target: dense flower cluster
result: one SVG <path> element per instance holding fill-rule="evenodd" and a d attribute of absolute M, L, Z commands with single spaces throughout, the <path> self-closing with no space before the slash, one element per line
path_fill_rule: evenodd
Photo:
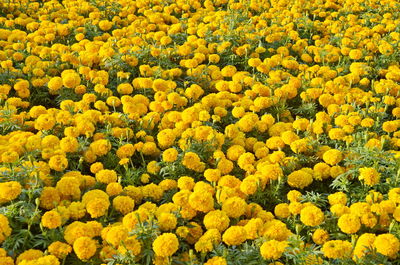
<path fill-rule="evenodd" d="M 163 0 L 89 0 L 20 0 L 0 2 L 0 264 L 11 265 L 52 264 L 180 264 L 201 265 L 284 264 L 398 264 L 400 259 L 400 14 L 400 2 L 396 0 L 332 0 L 326 1 L 306 0 Z"/>

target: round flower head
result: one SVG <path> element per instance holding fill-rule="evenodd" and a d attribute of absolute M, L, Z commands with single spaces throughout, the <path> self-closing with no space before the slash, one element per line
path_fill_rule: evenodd
<path fill-rule="evenodd" d="M 225 258 L 223 257 L 216 256 L 212 258 L 208 260 L 206 260 L 208 261 L 203 264 L 205 265 L 227 265 L 227 262 Z"/>
<path fill-rule="evenodd" d="M 396 258 L 400 250 L 400 243 L 398 238 L 392 234 L 386 233 L 387 234 L 382 234 L 377 236 L 373 244 L 376 249 L 377 252 L 389 257 L 393 259 Z"/>
<path fill-rule="evenodd" d="M 308 206 L 302 209 L 300 213 L 300 218 L 301 222 L 308 226 L 316 226 L 321 224 L 324 220 L 324 213 L 318 207 L 311 205 L 312 206 Z"/>
<path fill-rule="evenodd" d="M 308 172 L 304 170 L 297 170 L 288 175 L 287 181 L 290 186 L 295 188 L 299 188 L 301 189 L 306 187 L 310 185 L 313 181 L 313 176 Z"/>
<path fill-rule="evenodd" d="M 80 237 L 74 242 L 73 247 L 75 253 L 79 259 L 84 261 L 89 259 L 95 255 L 97 248 L 97 242 L 89 237 L 83 236 L 84 237 Z"/>
<path fill-rule="evenodd" d="M 349 257 L 351 254 L 352 249 L 352 245 L 351 243 L 347 241 L 337 240 L 331 240 L 324 243 L 322 249 L 321 249 L 325 257 L 332 259 L 341 259 Z"/>
<path fill-rule="evenodd" d="M 347 234 L 352 234 L 357 232 L 361 227 L 361 225 L 360 218 L 354 215 L 350 214 L 344 214 L 339 218 L 338 222 L 338 226 L 342 232 L 346 233 Z"/>
<path fill-rule="evenodd" d="M 225 231 L 222 238 L 223 242 L 229 246 L 234 245 L 239 245 L 245 241 L 247 237 L 246 236 L 246 231 L 244 227 L 240 226 L 231 226 Z"/>
<path fill-rule="evenodd" d="M 72 247 L 69 245 L 65 243 L 58 241 L 56 241 L 49 245 L 48 249 L 49 253 L 55 256 L 60 259 L 61 259 L 65 258 L 68 254 L 72 252 Z"/>
<path fill-rule="evenodd" d="M 6 182 L 0 183 L 0 203 L 8 202 L 13 200 L 17 198 L 20 194 L 22 190 L 22 187 L 20 183 L 16 181 L 8 181 L 10 182 Z"/>
<path fill-rule="evenodd" d="M 376 238 L 376 234 L 366 233 L 364 234 L 362 234 L 358 239 L 353 252 L 353 259 L 359 259 L 363 258 L 366 254 L 372 250 L 373 250 L 373 244 Z"/>
<path fill-rule="evenodd" d="M 222 211 L 224 211 L 228 216 L 233 218 L 237 218 L 241 216 L 246 212 L 247 204 L 244 199 L 236 196 L 234 197 L 229 198 L 223 202 L 222 207 Z"/>
<path fill-rule="evenodd" d="M 322 229 L 316 229 L 313 234 L 312 236 L 313 242 L 319 245 L 323 245 L 329 238 L 329 234 L 326 230 Z"/>
<path fill-rule="evenodd" d="M 59 213 L 57 211 L 53 210 L 45 213 L 42 217 L 42 218 L 41 222 L 44 227 L 51 229 L 57 228 L 57 227 L 61 226 L 61 217 Z"/>
<path fill-rule="evenodd" d="M 216 210 L 215 211 L 211 211 L 206 214 L 203 221 L 204 225 L 207 229 L 218 229 L 221 233 L 229 227 L 230 220 L 228 216 L 224 211 Z"/>
<path fill-rule="evenodd" d="M 380 177 L 380 173 L 374 168 L 364 167 L 359 169 L 360 174 L 359 176 L 359 180 L 363 181 L 366 185 L 371 186 L 375 185 L 375 184 L 379 183 Z"/>
<path fill-rule="evenodd" d="M 12 230 L 10 226 L 9 227 L 9 222 L 6 216 L 0 214 L 0 243 L 4 242 L 5 239 L 11 235 Z"/>
<path fill-rule="evenodd" d="M 272 259 L 276 260 L 280 258 L 288 245 L 288 242 L 284 241 L 270 240 L 266 242 L 265 242 L 261 245 L 260 250 L 261 256 L 265 259 Z"/>
<path fill-rule="evenodd" d="M 336 165 L 337 164 L 341 161 L 342 161 L 343 157 L 342 153 L 339 150 L 335 149 L 330 149 L 323 154 L 323 158 L 324 162 L 332 166 Z"/>
<path fill-rule="evenodd" d="M 169 233 L 164 233 L 156 238 L 153 243 L 153 249 L 156 255 L 162 257 L 169 257 L 173 255 L 178 249 L 179 247 L 179 243 L 178 239 L 175 234 Z"/>
<path fill-rule="evenodd" d="M 113 206 L 116 210 L 120 212 L 124 215 L 128 214 L 128 213 L 133 211 L 135 204 L 134 200 L 128 196 L 118 196 L 113 199 Z"/>

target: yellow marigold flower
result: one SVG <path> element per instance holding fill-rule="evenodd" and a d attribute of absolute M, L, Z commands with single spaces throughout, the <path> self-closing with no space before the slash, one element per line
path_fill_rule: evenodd
<path fill-rule="evenodd" d="M 125 240 L 128 236 L 128 233 L 129 231 L 125 226 L 121 225 L 115 225 L 117 226 L 108 227 L 103 229 L 101 233 L 102 233 L 102 238 L 105 232 L 105 240 L 110 244 L 115 247 L 117 247 L 120 245 L 122 245 Z"/>
<path fill-rule="evenodd" d="M 85 236 L 77 238 L 73 244 L 73 248 L 75 253 L 79 259 L 84 261 L 89 259 L 95 255 L 97 248 L 97 241 L 86 236 Z"/>
<path fill-rule="evenodd" d="M 341 161 L 342 161 L 343 157 L 342 153 L 339 150 L 335 149 L 330 149 L 323 154 L 323 158 L 324 162 L 325 162 L 330 165 L 333 166 L 337 164 Z"/>
<path fill-rule="evenodd" d="M 246 231 L 244 227 L 242 226 L 231 226 L 225 231 L 222 237 L 223 242 L 229 246 L 234 245 L 236 246 L 239 245 L 245 241 L 247 237 L 246 236 Z"/>
<path fill-rule="evenodd" d="M 73 202 L 68 206 L 68 210 L 70 214 L 70 218 L 74 220 L 76 220 L 80 219 L 84 217 L 86 213 L 85 205 L 81 202 Z"/>
<path fill-rule="evenodd" d="M 128 214 L 128 213 L 133 211 L 135 204 L 133 199 L 128 196 L 118 196 L 113 199 L 113 206 L 116 210 L 120 212 L 124 215 Z"/>
<path fill-rule="evenodd" d="M 378 220 L 376 216 L 372 213 L 364 213 L 360 218 L 361 224 L 365 225 L 366 227 L 371 228 L 375 227 L 375 226 L 378 222 Z M 381 215 L 380 221 L 384 220 L 383 219 L 383 215 Z"/>
<path fill-rule="evenodd" d="M 307 129 L 309 125 L 309 120 L 304 118 L 300 118 L 302 119 L 295 119 L 297 120 L 293 121 L 293 125 L 292 125 L 295 130 L 303 131 L 307 130 Z"/>
<path fill-rule="evenodd" d="M 204 171 L 204 176 L 207 181 L 212 182 L 216 182 L 220 179 L 221 175 L 221 173 L 219 169 L 208 169 Z"/>
<path fill-rule="evenodd" d="M 313 169 L 314 171 L 314 178 L 318 180 L 321 180 L 326 179 L 330 177 L 330 169 L 331 167 L 325 163 L 321 162 L 316 164 L 315 164 Z"/>
<path fill-rule="evenodd" d="M 151 161 L 147 164 L 147 168 L 146 168 L 148 173 L 156 175 L 154 174 L 156 174 L 160 171 L 161 167 L 157 164 L 157 161 Z"/>
<path fill-rule="evenodd" d="M 301 198 L 302 195 L 301 192 L 300 192 L 296 190 L 292 190 L 287 193 L 287 199 L 291 202 L 299 202 Z"/>
<path fill-rule="evenodd" d="M 102 156 L 108 153 L 111 149 L 111 144 L 108 140 L 104 139 L 100 139 L 95 141 L 90 144 L 90 147 L 95 154 L 95 155 L 100 156 Z"/>
<path fill-rule="evenodd" d="M 189 169 L 199 172 L 203 171 L 204 164 L 202 163 L 200 158 L 196 153 L 192 152 L 186 152 L 182 161 L 182 164 Z"/>
<path fill-rule="evenodd" d="M 243 132 L 249 132 L 253 130 L 256 124 L 259 120 L 259 118 L 257 114 L 253 113 L 247 113 L 236 123 L 239 129 Z"/>
<path fill-rule="evenodd" d="M 60 147 L 62 151 L 69 153 L 67 152 L 73 153 L 71 152 L 75 152 L 78 150 L 79 144 L 76 138 L 74 137 L 65 137 L 60 140 Z"/>
<path fill-rule="evenodd" d="M 124 226 L 128 228 L 129 231 L 133 230 L 139 222 L 139 218 L 141 222 L 143 222 L 148 219 L 148 218 L 150 214 L 148 210 L 144 209 L 138 209 L 138 210 L 127 214 L 127 215 L 124 216 L 122 222 Z"/>
<path fill-rule="evenodd" d="M 197 252 L 206 253 L 212 251 L 213 247 L 213 244 L 211 240 L 205 239 L 202 236 L 195 244 L 195 249 Z"/>
<path fill-rule="evenodd" d="M 252 153 L 246 152 L 239 157 L 237 162 L 240 168 L 248 172 L 253 172 L 255 169 L 253 165 L 255 161 L 255 157 Z"/>
<path fill-rule="evenodd" d="M 153 245 L 153 249 L 156 255 L 162 257 L 169 257 L 173 255 L 178 249 L 179 247 L 179 243 L 178 239 L 175 234 L 169 233 L 163 233 L 163 234 L 159 236 L 154 240 Z"/>
<path fill-rule="evenodd" d="M 11 235 L 12 230 L 10 226 L 9 227 L 9 222 L 7 217 L 1 214 L 0 215 L 0 243 L 4 242 L 5 239 Z"/>
<path fill-rule="evenodd" d="M 161 231 L 168 231 L 172 230 L 176 227 L 177 223 L 177 219 L 175 215 L 171 213 L 161 213 L 158 217 L 158 222 Z"/>
<path fill-rule="evenodd" d="M 223 211 L 217 210 L 216 210 L 208 212 L 204 217 L 204 221 L 203 219 L 204 226 L 209 230 L 210 229 L 218 229 L 221 233 L 229 227 L 230 220 L 227 214 Z"/>
<path fill-rule="evenodd" d="M 103 31 L 107 31 L 111 29 L 113 25 L 113 23 L 107 20 L 101 20 L 98 25 L 101 30 Z"/>
<path fill-rule="evenodd" d="M 308 206 L 302 209 L 300 213 L 300 219 L 302 223 L 308 226 L 317 226 L 321 224 L 324 220 L 325 217 L 323 211 L 322 213 L 321 209 L 315 206 L 311 205 L 312 206 Z"/>
<path fill-rule="evenodd" d="M 371 190 L 367 195 L 366 194 L 365 201 L 370 204 L 377 203 L 378 203 L 383 200 L 383 195 L 379 192 Z M 395 201 L 394 203 L 396 203 Z"/>
<path fill-rule="evenodd" d="M 174 148 L 169 148 L 165 150 L 162 155 L 163 159 L 163 161 L 168 162 L 173 162 L 177 160 L 178 155 L 178 151 Z"/>
<path fill-rule="evenodd" d="M 107 185 L 106 192 L 109 196 L 115 196 L 121 194 L 123 191 L 122 185 L 120 183 L 116 182 L 112 182 Z"/>
<path fill-rule="evenodd" d="M 186 176 L 183 176 L 179 178 L 177 184 L 178 188 L 182 190 L 192 190 L 194 188 L 195 184 L 194 178 Z"/>
<path fill-rule="evenodd" d="M 353 252 L 353 258 L 354 260 L 359 259 L 361 259 L 370 252 L 374 248 L 373 244 L 376 238 L 376 234 L 366 233 L 364 234 L 362 234 L 358 239 Z"/>
<path fill-rule="evenodd" d="M 272 259 L 276 260 L 280 258 L 285 250 L 288 246 L 288 242 L 286 241 L 269 240 L 265 242 L 261 245 L 260 250 L 261 256 L 265 259 Z"/>
<path fill-rule="evenodd" d="M 122 83 L 117 86 L 117 90 L 119 94 L 126 95 L 131 94 L 133 91 L 133 86 L 131 84 L 127 83 Z"/>
<path fill-rule="evenodd" d="M 120 253 L 123 255 L 125 255 L 127 251 L 130 251 L 134 254 L 132 255 L 138 256 L 140 253 L 142 248 L 141 244 L 139 240 L 137 240 L 136 236 L 130 236 L 124 240 L 124 243 L 119 246 L 118 249 L 118 253 Z"/>
<path fill-rule="evenodd" d="M 99 171 L 98 171 L 95 176 L 96 176 L 96 180 L 101 183 L 108 184 L 114 182 L 116 182 L 118 178 L 116 172 L 113 170 L 103 169 Z"/>
<path fill-rule="evenodd" d="M 60 265 L 60 263 L 56 256 L 51 255 L 47 255 L 42 257 L 41 257 L 37 259 L 30 261 L 33 263 L 25 263 L 25 261 L 23 261 L 20 263 L 21 265 L 34 264 L 49 264 Z"/>
<path fill-rule="evenodd" d="M 381 43 L 378 48 L 380 53 L 386 56 L 387 56 L 391 55 L 394 51 L 393 46 L 389 43 L 385 41 L 381 41 Z"/>
<path fill-rule="evenodd" d="M 40 203 L 40 207 L 41 207 L 47 210 L 50 210 L 56 207 L 60 202 L 61 201 L 59 192 L 56 188 L 52 187 L 44 187 L 41 194 L 39 198 Z M 79 184 L 77 185 L 78 189 L 79 189 Z"/>
<path fill-rule="evenodd" d="M 240 185 L 240 189 L 244 194 L 249 195 L 256 193 L 259 186 L 259 181 L 260 181 L 259 177 L 257 177 L 253 175 L 250 175 L 244 179 Z"/>
<path fill-rule="evenodd" d="M 86 208 L 87 212 L 91 215 L 92 218 L 97 218 L 105 215 L 107 212 L 110 205 L 110 203 L 109 201 L 102 198 L 95 198 L 86 203 Z"/>
<path fill-rule="evenodd" d="M 21 193 L 22 189 L 22 187 L 20 183 L 16 181 L 8 181 L 10 182 L 6 182 L 0 183 L 0 203 L 8 202 L 13 200 L 17 198 Z"/>
<path fill-rule="evenodd" d="M 359 169 L 360 174 L 359 176 L 359 180 L 362 180 L 365 184 L 369 186 L 373 186 L 379 183 L 380 177 L 380 173 L 374 168 L 368 167 L 364 167 Z"/>
<path fill-rule="evenodd" d="M 11 257 L 1 256 L 0 259 L 0 264 L 5 265 L 13 265 L 15 264 L 13 259 Z"/>
<path fill-rule="evenodd" d="M 260 218 L 251 218 L 244 226 L 244 227 L 246 231 L 246 238 L 249 239 L 255 239 L 262 236 L 262 232 L 264 223 L 262 219 Z"/>
<path fill-rule="evenodd" d="M 246 151 L 244 147 L 240 145 L 231 145 L 233 146 L 229 147 L 226 154 L 227 158 L 233 161 L 237 161 L 241 155 L 245 154 Z"/>
<path fill-rule="evenodd" d="M 61 218 L 60 214 L 56 211 L 54 210 L 53 210 L 46 212 L 42 217 L 41 222 L 44 227 L 51 229 L 57 228 L 57 227 L 61 226 Z"/>
<path fill-rule="evenodd" d="M 56 171 L 61 171 L 65 170 L 68 166 L 68 159 L 63 155 L 55 155 L 51 157 L 49 161 L 49 167 L 52 169 Z"/>
<path fill-rule="evenodd" d="M 351 255 L 352 249 L 352 245 L 351 243 L 347 241 L 337 240 L 331 240 L 324 243 L 322 249 L 321 249 L 325 257 L 333 259 L 338 259 L 347 258 Z"/>
<path fill-rule="evenodd" d="M 79 198 L 81 194 L 80 187 L 80 181 L 75 177 L 63 177 L 57 182 L 56 187 L 57 191 L 61 194 L 65 196 L 71 196 L 74 198 Z"/>
<path fill-rule="evenodd" d="M 224 175 L 228 174 L 233 170 L 234 166 L 233 162 L 227 159 L 223 158 L 218 162 L 217 167 L 221 172 L 222 175 Z"/>
<path fill-rule="evenodd" d="M 361 227 L 361 225 L 360 218 L 354 215 L 350 214 L 343 214 L 338 220 L 338 226 L 342 232 L 346 233 L 347 234 L 352 234 L 357 232 Z"/>
<path fill-rule="evenodd" d="M 30 261 L 35 260 L 39 258 L 43 257 L 44 253 L 42 251 L 34 249 L 30 249 L 23 252 L 18 256 L 16 260 L 16 264 L 18 264 L 25 260 L 26 261 Z"/>
<path fill-rule="evenodd" d="M 277 205 L 276 204 L 274 211 L 275 216 L 277 216 L 279 218 L 288 218 L 290 216 L 289 205 L 286 203 L 281 203 Z"/>
<path fill-rule="evenodd" d="M 382 124 L 382 129 L 386 132 L 390 133 L 395 131 L 397 130 L 399 126 L 399 122 L 396 120 L 394 121 L 387 121 Z"/>
<path fill-rule="evenodd" d="M 364 127 L 370 128 L 371 127 L 374 125 L 374 120 L 371 118 L 366 118 L 361 121 L 361 126 Z"/>
<path fill-rule="evenodd" d="M 345 133 L 344 129 L 340 128 L 333 128 L 331 129 L 330 129 L 328 134 L 330 139 L 335 140 L 342 140 L 346 135 L 346 131 Z"/>
<path fill-rule="evenodd" d="M 225 77 L 232 77 L 237 71 L 236 67 L 232 65 L 228 65 L 226 66 L 222 69 L 221 70 L 221 74 Z"/>
<path fill-rule="evenodd" d="M 142 189 L 143 197 L 147 197 L 152 199 L 156 201 L 158 201 L 162 198 L 163 194 L 163 190 L 157 185 L 153 183 L 151 183 L 147 185 L 142 187 Z"/>
<path fill-rule="evenodd" d="M 400 243 L 398 238 L 392 234 L 388 233 L 384 234 L 381 234 L 377 236 L 373 244 L 376 249 L 377 252 L 388 257 L 393 259 L 396 258 L 400 250 Z"/>
<path fill-rule="evenodd" d="M 214 200 L 212 194 L 208 192 L 200 191 L 194 191 L 189 197 L 189 205 L 194 209 L 198 211 L 204 212 L 208 212 L 214 209 Z"/>
<path fill-rule="evenodd" d="M 51 93 L 55 93 L 59 91 L 62 87 L 63 86 L 63 82 L 61 77 L 55 77 L 51 78 L 47 85 Z"/>
<path fill-rule="evenodd" d="M 209 259 L 203 264 L 206 265 L 227 265 L 227 262 L 225 258 L 223 257 L 216 256 L 214 257 Z"/>
<path fill-rule="evenodd" d="M 268 163 L 257 164 L 257 170 L 260 171 L 268 177 L 268 179 L 273 180 L 277 180 L 284 175 L 282 169 L 279 164 L 275 163 L 270 164 Z"/>
<path fill-rule="evenodd" d="M 329 240 L 329 235 L 328 231 L 319 228 L 315 230 L 312 236 L 312 240 L 313 240 L 315 244 L 322 245 L 327 241 Z"/>
<path fill-rule="evenodd" d="M 351 214 L 353 214 L 359 217 L 366 213 L 370 213 L 371 211 L 371 207 L 368 203 L 364 202 L 355 202 L 357 203 L 353 203 L 350 207 Z"/>
<path fill-rule="evenodd" d="M 60 259 L 64 259 L 66 256 L 72 252 L 72 247 L 69 245 L 65 243 L 59 241 L 55 241 L 48 246 L 48 250 L 50 254 L 55 256 Z"/>
<path fill-rule="evenodd" d="M 64 70 L 61 75 L 62 79 L 63 85 L 68 88 L 74 88 L 80 84 L 81 83 L 81 79 L 78 73 L 77 73 L 73 70 Z"/>
<path fill-rule="evenodd" d="M 328 197 L 329 204 L 332 206 L 332 205 L 339 204 L 345 205 L 347 201 L 347 197 L 345 193 L 341 192 L 335 192 L 337 193 L 330 194 Z"/>
<path fill-rule="evenodd" d="M 228 216 L 233 218 L 237 218 L 241 216 L 246 213 L 247 204 L 245 200 L 239 197 L 235 196 L 233 197 L 231 197 L 225 200 L 222 205 L 222 211 L 224 211 Z"/>
<path fill-rule="evenodd" d="M 388 194 L 389 200 L 390 200 L 396 203 L 397 204 L 399 204 L 400 202 L 400 188 L 393 188 L 389 190 Z"/>
<path fill-rule="evenodd" d="M 1 162 L 6 163 L 14 163 L 18 161 L 19 157 L 18 153 L 14 151 L 5 151 L 5 152 L 1 154 Z"/>
<path fill-rule="evenodd" d="M 35 121 L 35 129 L 40 130 L 49 130 L 53 128 L 55 126 L 56 122 L 55 118 L 50 114 L 41 114 Z"/>
<path fill-rule="evenodd" d="M 304 170 L 297 170 L 288 175 L 287 182 L 291 187 L 303 189 L 305 187 L 309 186 L 313 181 L 313 176 L 309 173 Z"/>
<path fill-rule="evenodd" d="M 359 60 L 361 59 L 363 55 L 361 50 L 357 49 L 354 49 L 350 50 L 349 54 L 349 58 L 353 60 Z"/>

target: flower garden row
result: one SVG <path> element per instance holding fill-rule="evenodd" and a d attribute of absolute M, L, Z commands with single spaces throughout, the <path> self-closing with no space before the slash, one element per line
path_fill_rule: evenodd
<path fill-rule="evenodd" d="M 238 265 L 247 264 L 364 264 L 400 264 L 400 64 L 400 2 L 391 0 L 332 0 L 326 1 L 284 0 L 204 0 L 111 0 L 22 1 L 0 1 L 0 265 L 134 264 Z"/>

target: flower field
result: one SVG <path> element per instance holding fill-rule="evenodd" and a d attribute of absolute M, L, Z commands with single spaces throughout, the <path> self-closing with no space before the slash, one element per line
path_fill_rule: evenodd
<path fill-rule="evenodd" d="M 325 264 L 400 265 L 400 7 L 400 1 L 392 0 L 135 0 L 1 0 L 0 8 L 0 265 L 151 265 L 304 265 Z"/>

